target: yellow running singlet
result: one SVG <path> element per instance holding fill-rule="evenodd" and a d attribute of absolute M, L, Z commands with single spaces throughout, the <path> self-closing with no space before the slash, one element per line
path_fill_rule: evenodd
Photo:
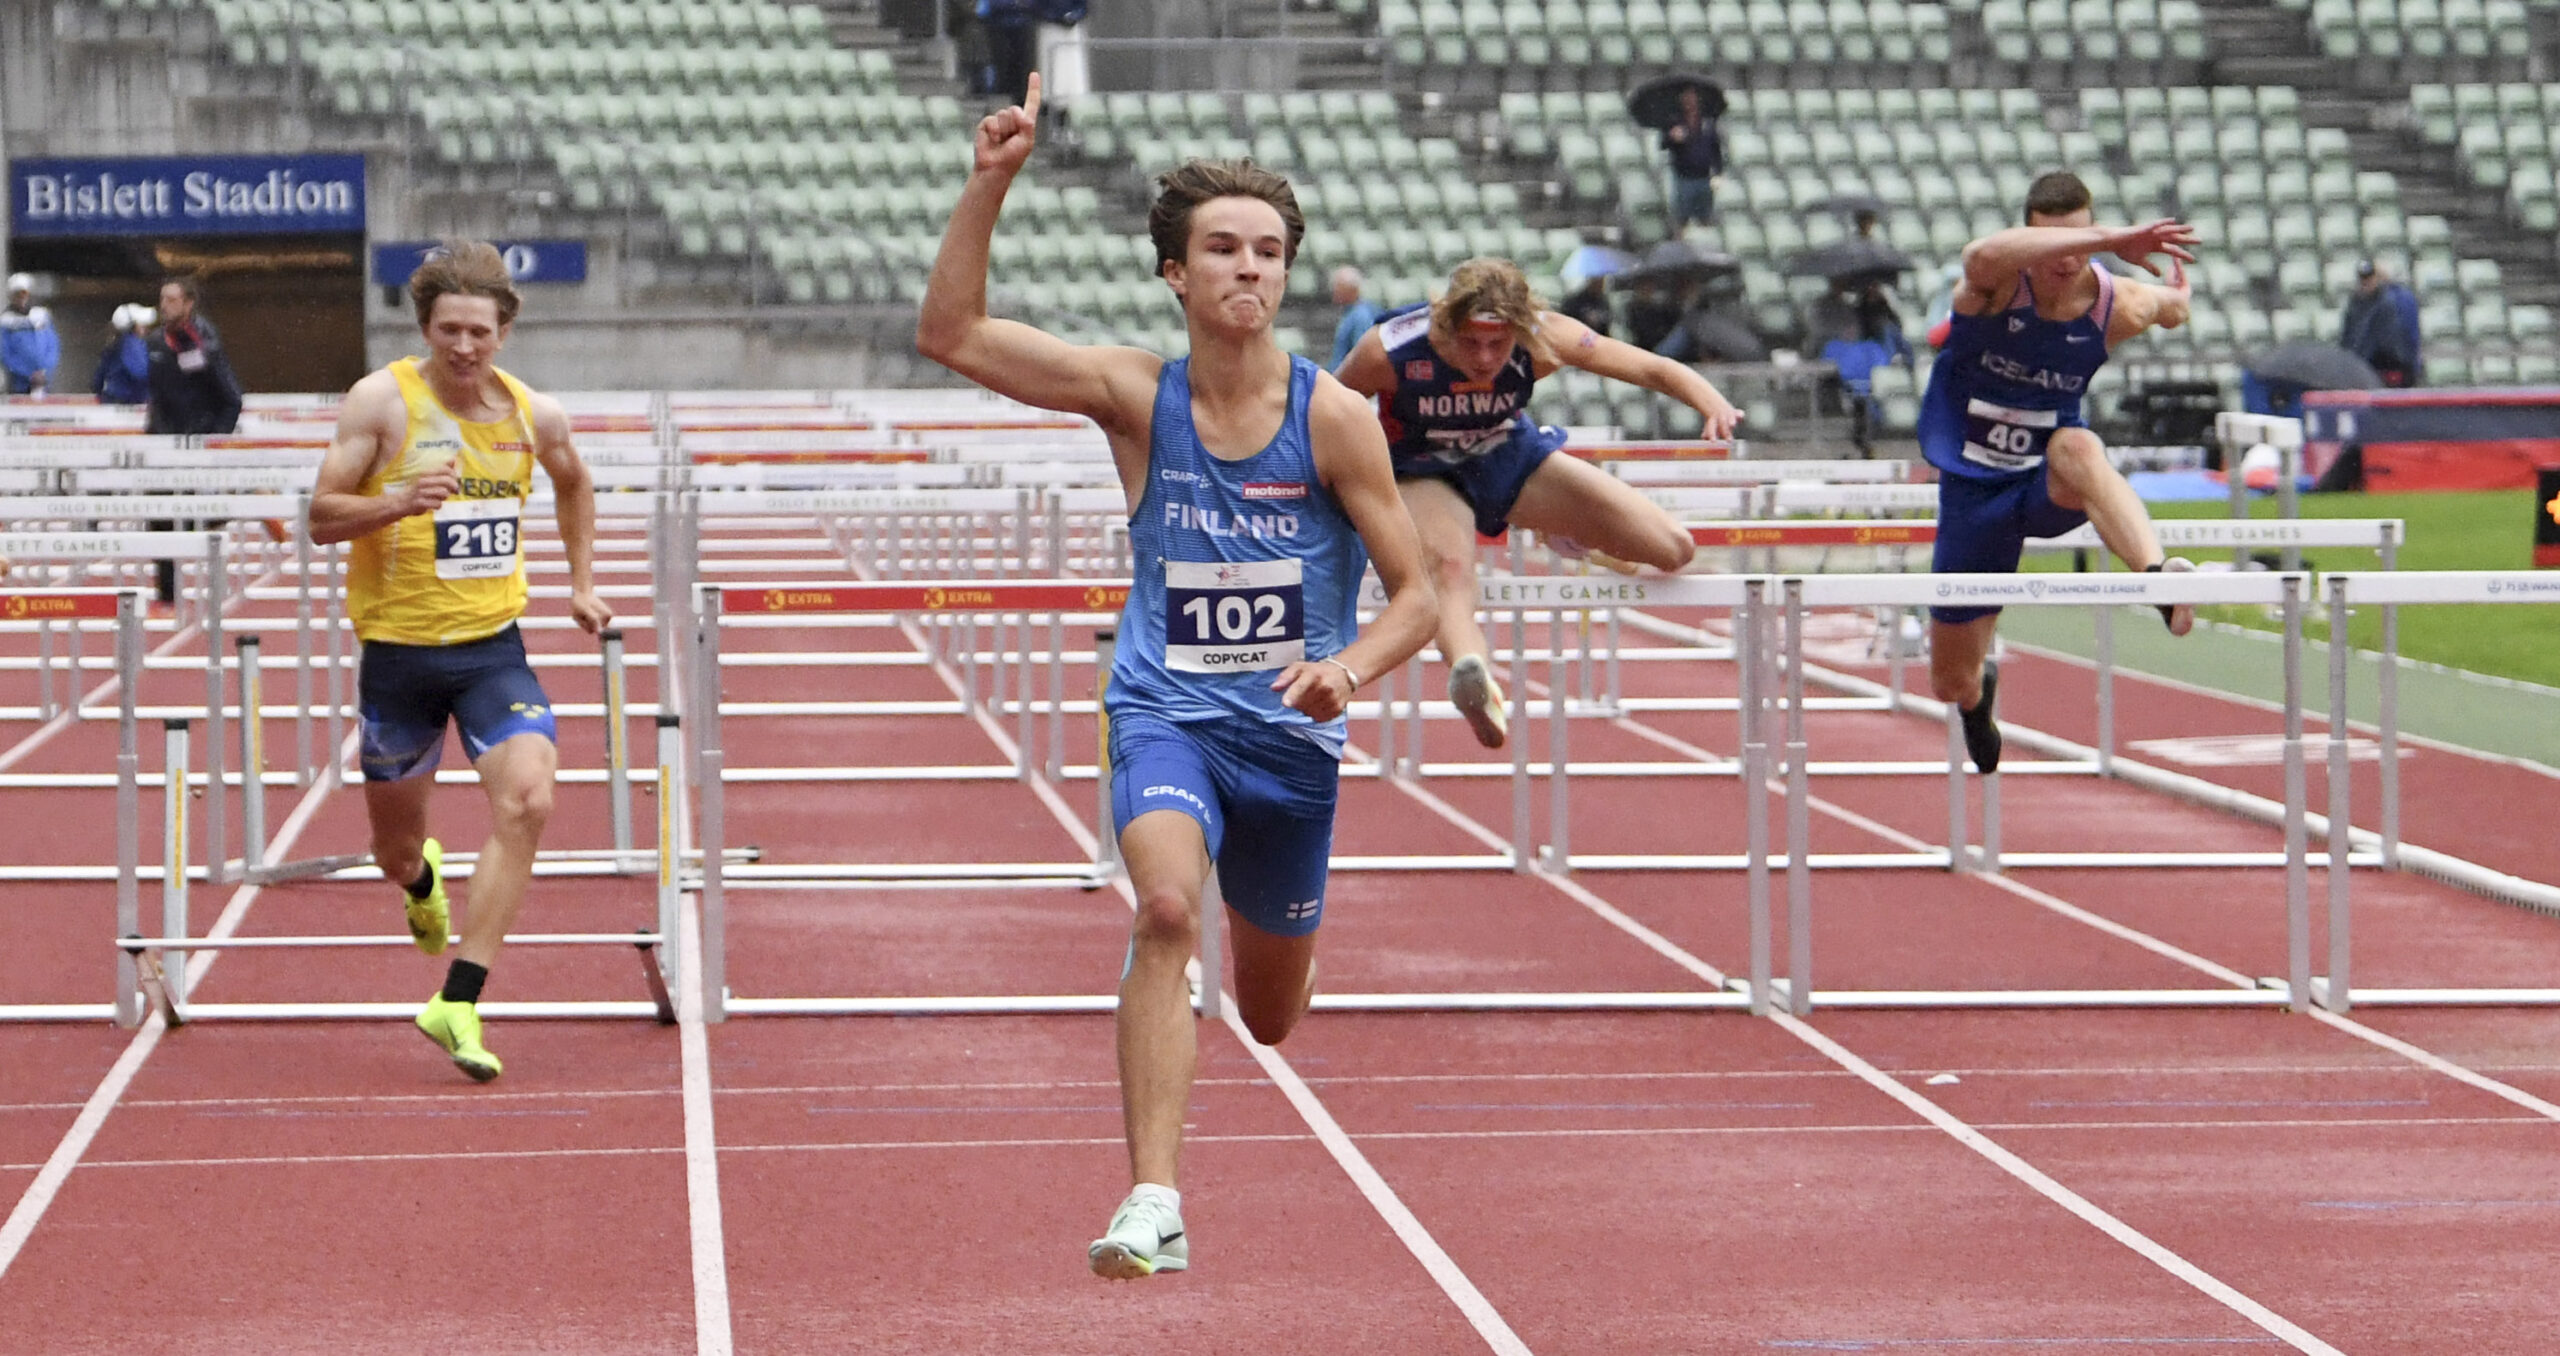
<path fill-rule="evenodd" d="M 485 423 L 461 421 L 443 407 L 419 371 L 420 359 L 404 358 L 389 365 L 407 406 L 406 434 L 398 456 L 364 481 L 358 493 L 377 496 L 386 484 L 406 482 L 448 463 L 456 463 L 461 488 L 432 515 L 414 514 L 352 541 L 346 606 L 361 640 L 421 646 L 457 645 L 495 635 L 517 620 L 527 603 L 521 532 L 522 506 L 532 487 L 535 442 L 529 388 L 503 371 L 496 373 L 517 407 L 512 417 Z"/>

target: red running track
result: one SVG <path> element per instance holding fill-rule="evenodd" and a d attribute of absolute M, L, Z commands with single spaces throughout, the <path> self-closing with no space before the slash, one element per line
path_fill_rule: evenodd
<path fill-rule="evenodd" d="M 13 1351 L 124 1352 L 142 1335 L 187 1351 L 1124 1351 L 1146 1342 L 1257 1352 L 2243 1351 L 2548 1352 L 2560 1332 L 2545 1278 L 2560 1177 L 2560 1014 L 2516 1010 L 2301 1016 L 2266 1011 L 2107 1012 L 1822 1012 L 1806 1023 L 1726 1014 L 1316 1015 L 1277 1052 L 1207 1022 L 1184 1181 L 1195 1270 L 1126 1287 L 1086 1276 L 1081 1254 L 1125 1184 L 1106 1018 L 750 1019 L 673 1031 L 642 1022 L 493 1023 L 506 1078 L 472 1086 L 400 1023 L 212 1024 L 137 1036 L 91 1025 L 0 1028 L 0 1191 L 16 1208 L 0 1238 L 0 1305 Z M 2281 885 L 2275 872 L 2027 872 L 2000 879 L 1902 871 L 1816 875 L 1816 943 L 1824 987 L 2215 987 L 2282 967 Z M 1322 971 L 1328 992 L 1706 988 L 1744 965 L 1740 875 L 1588 871 L 1575 880 L 1494 872 L 1338 874 Z M 736 890 L 729 981 L 740 995 L 1104 993 L 1115 979 L 1127 913 L 1116 891 Z M 1093 786 L 1068 781 L 1054 803 L 1015 782 L 732 788 L 731 819 L 775 860 L 1074 860 L 1090 839 Z M 2361 980 L 2377 984 L 2546 982 L 2560 956 L 2554 923 L 2410 878 L 2358 873 Z M 2107 782 L 2016 778 L 2008 787 L 2007 846 L 2273 846 L 2274 831 Z M 1730 779 L 1577 781 L 1577 851 L 1739 851 L 1741 787 Z M 961 716 L 729 721 L 734 763 L 999 763 L 1007 753 Z M 1417 786 L 1347 780 L 1339 851 L 1466 853 L 1509 831 L 1507 785 L 1446 777 Z M 104 996 L 99 891 L 13 888 L 0 912 L 0 1001 Z M 422 998 L 439 966 L 391 951 L 221 960 L 201 997 Z M 1819 780 L 1816 848 L 1879 851 L 1944 831 L 1936 783 Z M 276 886 L 244 902 L 243 931 L 386 930 L 393 909 L 379 884 Z M 1730 716 L 1659 716 L 1576 728 L 1577 758 L 1730 756 Z M 514 951 L 500 965 L 492 997 L 637 997 L 628 957 Z M 729 671 L 729 699 L 947 695 L 926 668 Z M 646 882 L 538 882 L 525 925 L 546 930 L 645 924 Z M 1935 757 L 1943 731 L 1903 717 L 1816 715 L 1816 758 Z M 12 859 L 104 858 L 94 815 L 9 791 Z M 2012 717 L 2079 739 L 2086 673 L 2022 661 L 2007 685 Z M 2263 710 L 2134 688 L 2141 734 L 2262 731 Z M 343 792 L 320 800 L 294 850 L 354 851 L 360 808 Z M 2420 749 L 2409 775 L 2511 798 L 2494 765 Z M 601 794 L 565 787 L 552 845 L 601 845 Z M 2449 814 L 2410 838 L 2499 865 L 2502 841 Z M 1729 691 L 1729 670 L 1638 665 L 1630 691 Z M 438 832 L 475 838 L 472 792 L 441 793 Z M 93 770 L 97 750 L 59 735 L 36 752 Z M 895 652 L 906 640 L 876 629 L 824 639 Z M 1431 757 L 1475 756 L 1439 721 Z M 582 698 L 568 670 L 543 671 L 559 700 Z M 1069 761 L 1091 760 L 1091 724 L 1078 721 Z M 591 722 L 563 761 L 593 761 Z"/>

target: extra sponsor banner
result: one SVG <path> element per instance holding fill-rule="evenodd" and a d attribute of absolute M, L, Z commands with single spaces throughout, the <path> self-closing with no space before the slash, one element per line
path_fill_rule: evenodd
<path fill-rule="evenodd" d="M 950 611 L 986 612 L 1115 611 L 1125 605 L 1130 588 L 1126 581 L 1075 581 L 1071 580 L 948 584 L 872 583 L 849 585 L 784 585 L 722 589 L 721 599 L 724 612 L 773 614 L 786 613 Z"/>
<path fill-rule="evenodd" d="M 540 239 L 492 241 L 506 264 L 513 282 L 530 284 L 577 283 L 586 281 L 588 270 L 586 242 L 578 240 Z M 371 249 L 373 279 L 378 286 L 403 286 L 437 243 L 433 241 L 376 242 Z"/>
<path fill-rule="evenodd" d="M 0 593 L 0 620 L 25 621 L 114 618 L 117 614 L 117 596 L 110 592 L 55 593 Z"/>
<path fill-rule="evenodd" d="M 365 162 L 361 154 L 275 155 L 19 159 L 9 163 L 12 231 L 22 237 L 231 235 L 293 233 L 361 233 L 366 229 Z"/>
<path fill-rule="evenodd" d="M 1932 544 L 1936 538 L 1935 523 L 1891 521 L 1887 522 L 1739 523 L 1691 525 L 1688 530 L 1697 545 L 1710 547 L 1743 547 Z"/>

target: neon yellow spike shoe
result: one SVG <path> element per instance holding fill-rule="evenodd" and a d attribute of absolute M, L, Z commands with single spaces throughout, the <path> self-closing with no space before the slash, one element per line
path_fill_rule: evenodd
<path fill-rule="evenodd" d="M 482 1022 L 473 1003 L 447 1001 L 440 993 L 431 998 L 416 1020 L 416 1026 L 449 1055 L 456 1066 L 475 1080 L 485 1082 L 495 1079 L 502 1071 L 502 1062 L 481 1043 Z"/>
<path fill-rule="evenodd" d="M 418 950 L 429 956 L 438 955 L 446 949 L 449 939 L 450 909 L 444 874 L 442 848 L 437 839 L 427 838 L 422 847 L 422 854 L 436 881 L 427 897 L 420 899 L 408 895 L 405 885 L 401 885 L 409 927 Z"/>

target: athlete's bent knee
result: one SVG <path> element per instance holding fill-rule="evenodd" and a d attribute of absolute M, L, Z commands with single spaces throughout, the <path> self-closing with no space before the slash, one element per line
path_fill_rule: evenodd
<path fill-rule="evenodd" d="M 1142 892 L 1138 898 L 1133 930 L 1135 940 L 1140 947 L 1169 947 L 1187 954 L 1196 944 L 1198 929 L 1196 904 L 1177 889 L 1158 888 Z"/>
<path fill-rule="evenodd" d="M 386 879 L 405 885 L 415 882 L 424 866 L 422 839 L 405 834 L 393 835 L 377 832 L 372 837 L 371 847 L 374 863 Z"/>
<path fill-rule="evenodd" d="M 1685 528 L 1675 523 L 1664 525 L 1653 545 L 1653 553 L 1643 561 L 1667 573 L 1674 573 L 1686 568 L 1697 554 L 1694 540 Z"/>
<path fill-rule="evenodd" d="M 527 836 L 538 835 L 546 825 L 553 806 L 553 787 L 546 780 L 533 785 L 507 788 L 493 794 L 491 808 L 493 827 L 499 832 Z"/>
<path fill-rule="evenodd" d="M 1279 1046 L 1292 1032 L 1307 1010 L 1306 1003 L 1302 1000 L 1267 1006 L 1240 1004 L 1239 1015 L 1255 1041 L 1267 1046 Z"/>

